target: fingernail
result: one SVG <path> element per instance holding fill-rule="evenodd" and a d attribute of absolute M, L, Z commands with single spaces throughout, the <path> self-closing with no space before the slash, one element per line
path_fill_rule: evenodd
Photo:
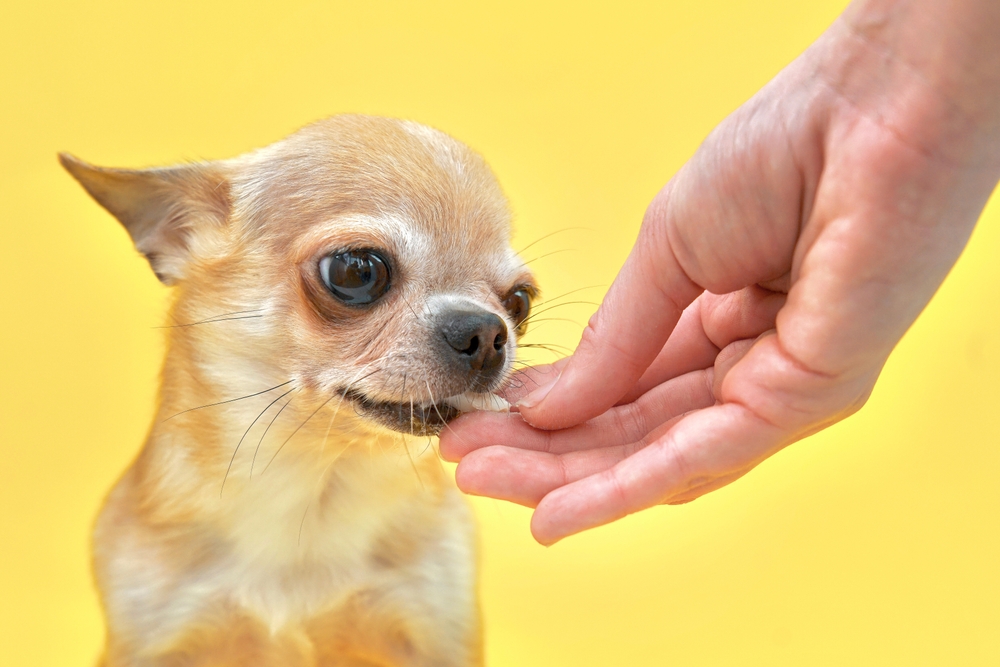
<path fill-rule="evenodd" d="M 532 408 L 542 401 L 558 381 L 558 377 L 549 383 L 537 388 L 526 396 L 519 400 L 516 405 L 519 409 L 524 408 Z"/>

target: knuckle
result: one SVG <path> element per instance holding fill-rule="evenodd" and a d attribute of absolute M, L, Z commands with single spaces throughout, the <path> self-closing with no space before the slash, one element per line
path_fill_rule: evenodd
<path fill-rule="evenodd" d="M 657 448 L 659 455 L 663 458 L 664 470 L 673 471 L 672 477 L 681 481 L 685 488 L 690 488 L 691 484 L 689 482 L 693 476 L 694 472 L 694 468 L 685 451 L 674 438 L 670 437 L 660 443 Z"/>
<path fill-rule="evenodd" d="M 623 507 L 630 508 L 630 494 L 617 473 L 615 467 L 604 473 L 605 478 L 612 493 Z"/>
<path fill-rule="evenodd" d="M 573 481 L 568 468 L 566 457 L 559 455 L 555 456 L 555 473 L 557 477 L 557 486 L 561 487 L 566 485 Z"/>
<path fill-rule="evenodd" d="M 647 422 L 640 406 L 636 403 L 630 403 L 614 409 L 615 428 L 626 442 L 633 442 L 642 439 L 648 432 Z"/>

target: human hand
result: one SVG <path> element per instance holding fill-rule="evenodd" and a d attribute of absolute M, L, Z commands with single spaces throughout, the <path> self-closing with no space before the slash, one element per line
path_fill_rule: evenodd
<path fill-rule="evenodd" d="M 1000 171 L 1000 6 L 988 0 L 879 0 L 854 3 L 823 37 L 721 125 L 651 203 L 632 252 L 571 357 L 551 366 L 523 371 L 513 391 L 521 415 L 473 414 L 458 419 L 440 438 L 443 457 L 460 461 L 456 477 L 462 490 L 535 506 L 531 532 L 544 544 L 656 504 L 687 502 L 733 481 L 782 448 L 847 416 L 863 406 L 891 350 L 928 302 L 963 249 Z"/>

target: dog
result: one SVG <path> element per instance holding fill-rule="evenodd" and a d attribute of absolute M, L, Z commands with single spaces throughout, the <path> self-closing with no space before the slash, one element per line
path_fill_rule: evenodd
<path fill-rule="evenodd" d="M 94 567 L 109 630 L 101 666 L 462 666 L 483 664 L 481 626 L 476 589 L 476 550 L 472 512 L 440 465 L 431 439 L 462 411 L 510 408 L 498 395 L 508 378 L 537 288 L 532 274 L 511 248 L 509 203 L 484 159 L 450 136 L 414 122 L 344 114 L 310 125 L 279 142 L 233 159 L 143 170 L 97 168 L 64 153 L 59 160 L 93 198 L 121 222 L 162 283 L 175 287 L 157 414 L 141 453 L 108 495 L 94 530 Z"/>

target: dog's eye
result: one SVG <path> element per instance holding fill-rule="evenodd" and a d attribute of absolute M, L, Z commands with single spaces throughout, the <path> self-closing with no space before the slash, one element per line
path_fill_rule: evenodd
<path fill-rule="evenodd" d="M 511 293 L 504 299 L 503 304 L 511 318 L 517 330 L 518 334 L 523 334 L 527 327 L 526 320 L 530 312 L 531 296 L 529 292 L 525 289 L 517 289 Z"/>
<path fill-rule="evenodd" d="M 319 261 L 319 271 L 321 279 L 333 296 L 348 305 L 365 305 L 373 302 L 385 294 L 390 285 L 390 272 L 388 262 L 381 256 L 373 251 L 363 250 L 348 250 L 325 256 Z"/>

